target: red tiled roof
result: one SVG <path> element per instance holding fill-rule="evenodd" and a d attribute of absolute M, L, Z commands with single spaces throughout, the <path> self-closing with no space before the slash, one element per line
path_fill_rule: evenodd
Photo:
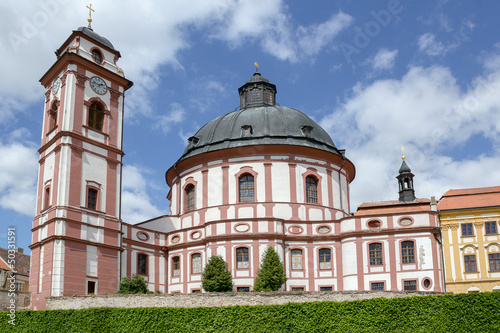
<path fill-rule="evenodd" d="M 500 186 L 495 186 L 493 187 L 463 189 L 452 189 L 448 191 L 443 195 L 438 204 L 438 210 L 450 210 L 470 208 L 476 208 L 500 206 Z"/>
<path fill-rule="evenodd" d="M 25 254 L 21 253 L 16 253 L 15 256 L 15 270 L 18 274 L 22 275 L 29 276 L 30 262 L 30 255 Z M 8 262 L 8 250 L 4 248 L 0 248 L 0 257 L 4 260 L 2 261 Z M 9 269 L 10 271 L 10 266 Z"/>
<path fill-rule="evenodd" d="M 417 199 L 417 201 L 405 203 L 397 200 L 374 202 L 369 202 L 361 204 L 358 208 L 358 211 L 353 214 L 356 216 L 370 215 L 389 214 L 407 213 L 414 212 L 430 211 L 430 204 L 431 200 L 427 199 Z"/>
<path fill-rule="evenodd" d="M 11 271 L 11 270 L 9 266 L 4 260 L 0 258 L 0 269 L 3 269 L 7 271 Z"/>

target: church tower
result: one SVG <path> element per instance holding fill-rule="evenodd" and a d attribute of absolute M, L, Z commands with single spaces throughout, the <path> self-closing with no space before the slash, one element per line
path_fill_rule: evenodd
<path fill-rule="evenodd" d="M 40 154 L 36 214 L 33 223 L 31 253 L 30 287 L 33 309 L 45 309 L 45 297 L 81 294 L 114 294 L 119 281 L 121 245 L 121 231 L 120 202 L 121 190 L 124 93 L 132 84 L 117 65 L 120 54 L 109 41 L 92 30 L 89 17 L 89 27 L 81 27 L 74 31 L 56 52 L 57 59 L 39 81 L 46 88 Z"/>
<path fill-rule="evenodd" d="M 413 181 L 414 174 L 412 173 L 405 160 L 404 154 L 402 158 L 403 159 L 402 164 L 399 170 L 399 174 L 396 178 L 398 179 L 399 193 L 399 202 L 412 202 L 416 200 Z"/>

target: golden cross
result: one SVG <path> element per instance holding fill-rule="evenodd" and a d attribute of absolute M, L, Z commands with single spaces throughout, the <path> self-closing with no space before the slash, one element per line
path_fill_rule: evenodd
<path fill-rule="evenodd" d="M 254 62 L 254 66 L 256 67 L 256 72 L 258 72 L 259 66 L 260 65 L 256 62 Z"/>
<path fill-rule="evenodd" d="M 402 147 L 402 159 L 405 160 L 404 149 L 404 147 Z"/>
<path fill-rule="evenodd" d="M 95 11 L 96 10 L 92 9 L 92 4 L 89 5 L 91 6 L 87 6 L 85 7 L 89 9 L 89 15 L 88 22 L 91 23 L 92 21 L 91 15 L 93 11 L 94 13 Z"/>

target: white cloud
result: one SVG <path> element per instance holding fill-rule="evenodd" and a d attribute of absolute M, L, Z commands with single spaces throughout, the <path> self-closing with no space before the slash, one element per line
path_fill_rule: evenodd
<path fill-rule="evenodd" d="M 308 26 L 300 26 L 295 29 L 289 17 L 285 11 L 286 8 L 281 0 L 270 0 L 248 1 L 240 0 L 227 14 L 227 23 L 221 25 L 220 30 L 214 37 L 229 41 L 235 48 L 251 41 L 259 41 L 265 51 L 281 60 L 294 62 L 299 60 L 316 56 L 328 43 L 353 21 L 352 17 L 342 12 L 332 15 L 327 21 L 317 24 L 312 24 Z"/>
<path fill-rule="evenodd" d="M 179 123 L 183 121 L 185 117 L 185 109 L 178 103 L 170 103 L 170 109 L 167 114 L 164 114 L 157 117 L 155 123 L 153 127 L 156 129 L 160 129 L 163 133 L 167 133 L 175 126 Z"/>
<path fill-rule="evenodd" d="M 500 184 L 500 174 L 497 170 L 500 163 L 500 95 L 496 93 L 500 87 L 500 67 L 492 55 L 485 63 L 485 72 L 470 82 L 466 91 L 462 90 L 448 68 L 437 66 L 427 68 L 413 67 L 399 80 L 379 80 L 369 85 L 356 85 L 351 96 L 332 114 L 320 122 L 332 135 L 333 139 L 342 138 L 347 149 L 347 156 L 357 165 L 357 178 L 352 185 L 353 210 L 363 201 L 397 199 L 397 188 L 395 178 L 401 162 L 401 146 L 405 147 L 407 162 L 416 176 L 415 181 L 418 197 L 441 196 L 448 188 L 491 186 Z M 457 150 L 463 149 L 472 136 L 480 137 L 493 147 L 492 151 L 483 151 L 455 160 L 450 157 Z"/>
<path fill-rule="evenodd" d="M 38 166 L 38 154 L 34 143 L 21 141 L 21 137 L 26 137 L 28 134 L 25 129 L 20 129 L 8 134 L 12 141 L 6 142 L 0 142 L 0 207 L 7 209 L 11 209 L 19 213 L 33 217 L 35 212 L 36 190 L 36 182 Z M 21 142 L 14 142 L 17 140 Z"/>
<path fill-rule="evenodd" d="M 159 208 L 152 204 L 148 192 L 151 187 L 144 175 L 148 173 L 148 170 L 132 165 L 127 165 L 123 167 L 122 194 L 122 220 L 128 223 L 135 224 L 162 215 L 166 214 L 166 211 Z"/>
<path fill-rule="evenodd" d="M 329 20 L 320 24 L 315 25 L 311 25 L 307 27 L 300 26 L 297 30 L 298 45 L 300 52 L 308 56 L 314 56 L 320 52 L 322 48 L 326 46 L 337 35 L 344 29 L 352 23 L 353 19 L 351 16 L 341 12 L 338 13 L 331 16 Z"/>
<path fill-rule="evenodd" d="M 447 49 L 444 45 L 444 44 L 436 40 L 436 35 L 431 33 L 425 33 L 419 37 L 418 43 L 419 51 L 424 52 L 429 55 L 432 56 L 444 55 L 447 51 Z"/>
<path fill-rule="evenodd" d="M 394 67 L 395 63 L 395 59 L 398 53 L 398 49 L 392 50 L 393 51 L 383 48 L 377 52 L 377 54 L 368 62 L 371 64 L 374 71 L 378 71 L 391 69 Z"/>

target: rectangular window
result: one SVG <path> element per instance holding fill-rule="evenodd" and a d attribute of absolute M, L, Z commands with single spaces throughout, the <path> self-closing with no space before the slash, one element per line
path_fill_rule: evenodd
<path fill-rule="evenodd" d="M 291 250 L 291 269 L 302 269 L 303 267 L 303 261 L 302 250 L 298 249 L 295 249 Z"/>
<path fill-rule="evenodd" d="M 462 235 L 463 236 L 474 236 L 473 229 L 473 224 L 471 223 L 465 223 L 461 225 Z"/>
<path fill-rule="evenodd" d="M 319 252 L 319 268 L 322 269 L 331 269 L 331 249 L 320 249 Z"/>
<path fill-rule="evenodd" d="M 485 225 L 485 233 L 486 235 L 493 234 L 497 234 L 497 222 L 486 222 Z"/>
<path fill-rule="evenodd" d="M 192 293 L 201 293 L 203 292 L 199 289 L 194 289 L 193 288 Z"/>
<path fill-rule="evenodd" d="M 304 287 L 293 287 L 292 286 L 291 291 L 304 291 Z"/>
<path fill-rule="evenodd" d="M 248 248 L 237 248 L 236 250 L 237 268 L 248 268 L 249 266 L 249 255 Z"/>
<path fill-rule="evenodd" d="M 250 292 L 250 287 L 237 287 L 237 292 Z"/>
<path fill-rule="evenodd" d="M 414 242 L 412 241 L 405 241 L 401 243 L 402 263 L 413 263 L 415 262 L 414 249 Z"/>
<path fill-rule="evenodd" d="M 383 282 L 374 282 L 372 283 L 371 284 L 371 291 L 384 291 L 385 289 L 385 283 Z"/>
<path fill-rule="evenodd" d="M 50 205 L 50 187 L 47 187 L 45 190 L 44 207 L 42 208 L 47 209 Z"/>
<path fill-rule="evenodd" d="M 320 287 L 320 291 L 333 291 L 333 287 Z"/>
<path fill-rule="evenodd" d="M 370 265 L 381 265 L 383 264 L 382 257 L 382 244 L 380 243 L 374 243 L 369 245 L 369 251 Z"/>
<path fill-rule="evenodd" d="M 90 188 L 88 189 L 87 204 L 87 208 L 89 209 L 96 210 L 97 208 L 97 198 L 98 192 L 96 189 Z"/>
<path fill-rule="evenodd" d="M 23 287 L 23 283 L 21 282 L 16 282 L 16 290 L 18 291 L 22 291 Z"/>
<path fill-rule="evenodd" d="M 416 291 L 417 289 L 417 281 L 415 280 L 407 280 L 409 281 L 404 281 L 404 291 Z"/>
<path fill-rule="evenodd" d="M 137 274 L 147 275 L 147 271 L 148 265 L 147 266 L 148 256 L 145 254 L 139 253 L 137 257 Z"/>
<path fill-rule="evenodd" d="M 490 254 L 488 255 L 489 259 L 490 271 L 500 271 L 500 253 L 493 253 L 495 254 Z"/>
<path fill-rule="evenodd" d="M 180 276 L 180 257 L 177 256 L 172 258 L 172 262 L 173 276 Z"/>
<path fill-rule="evenodd" d="M 192 255 L 192 273 L 194 274 L 198 274 L 202 272 L 201 267 L 201 254 L 197 253 Z"/>
<path fill-rule="evenodd" d="M 476 255 L 466 255 L 464 256 L 465 272 L 477 272 Z"/>
<path fill-rule="evenodd" d="M 96 281 L 87 281 L 87 295 L 92 295 L 96 294 Z"/>

